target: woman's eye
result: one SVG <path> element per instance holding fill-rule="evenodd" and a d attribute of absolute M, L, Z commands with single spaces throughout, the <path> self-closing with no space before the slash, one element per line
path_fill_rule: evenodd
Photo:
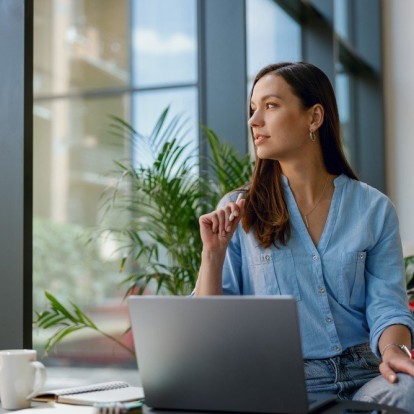
<path fill-rule="evenodd" d="M 272 102 L 268 102 L 267 104 L 266 102 L 266 109 L 271 109 L 277 107 L 277 104 Z"/>

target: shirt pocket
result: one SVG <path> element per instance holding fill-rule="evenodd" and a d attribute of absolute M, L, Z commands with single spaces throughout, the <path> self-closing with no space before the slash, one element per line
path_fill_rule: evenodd
<path fill-rule="evenodd" d="M 341 259 L 341 274 L 338 300 L 341 303 L 362 309 L 365 305 L 365 270 L 366 252 L 362 251 L 358 252 L 343 252 Z"/>
<path fill-rule="evenodd" d="M 301 300 L 297 276 L 294 263 L 293 257 L 290 250 L 279 250 L 275 252 L 270 250 L 249 257 L 247 262 L 251 285 L 254 294 L 259 295 L 290 295 L 296 298 L 297 301 Z"/>

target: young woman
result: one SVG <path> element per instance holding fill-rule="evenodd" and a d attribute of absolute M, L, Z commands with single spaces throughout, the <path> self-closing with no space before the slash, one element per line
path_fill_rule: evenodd
<path fill-rule="evenodd" d="M 256 153 L 256 162 L 252 180 L 247 186 L 224 197 L 217 210 L 200 217 L 200 230 L 203 243 L 202 260 L 195 296 L 224 294 L 245 295 L 293 295 L 297 300 L 299 312 L 308 391 L 336 393 L 339 398 L 369 401 L 393 405 L 414 414 L 414 362 L 410 358 L 414 328 L 413 319 L 407 305 L 402 252 L 397 219 L 393 205 L 385 195 L 358 180 L 345 158 L 340 139 L 338 111 L 333 89 L 326 75 L 319 68 L 307 63 L 280 63 L 262 68 L 254 81 L 250 98 L 250 117 L 249 122 Z"/>

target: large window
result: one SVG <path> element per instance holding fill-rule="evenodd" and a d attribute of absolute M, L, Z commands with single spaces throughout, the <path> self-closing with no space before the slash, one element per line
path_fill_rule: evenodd
<path fill-rule="evenodd" d="M 119 274 L 119 242 L 111 238 L 96 238 L 98 228 L 113 227 L 128 220 L 128 214 L 104 214 L 103 194 L 117 179 L 114 161 L 130 158 L 137 162 L 146 162 L 145 154 L 130 154 L 130 143 L 113 136 L 110 116 L 117 116 L 129 122 L 139 133 L 148 134 L 164 108 L 170 106 L 171 115 L 181 113 L 189 119 L 188 149 L 198 146 L 198 118 L 196 0 L 36 0 L 34 14 L 34 213 L 33 255 L 34 269 L 34 310 L 45 308 L 44 290 L 48 290 L 65 303 L 74 302 L 89 314 L 108 333 L 120 337 L 128 326 L 127 308 L 122 299 L 125 290 L 118 286 L 124 276 Z M 109 341 L 84 330 L 72 336 L 47 357 L 47 364 L 112 364 L 125 365 L 134 364 L 133 357 Z M 34 345 L 41 349 L 49 332 L 34 331 Z M 129 335 L 121 339 L 131 345 Z"/>
<path fill-rule="evenodd" d="M 171 115 L 181 114 L 190 121 L 185 143 L 188 151 L 200 148 L 200 155 L 205 155 L 206 148 L 200 144 L 199 123 L 205 124 L 242 152 L 247 150 L 246 93 L 256 72 L 266 64 L 282 61 L 307 61 L 315 64 L 327 73 L 336 89 L 344 142 L 349 159 L 363 180 L 382 189 L 383 183 L 381 67 L 380 50 L 380 10 L 379 1 L 252 0 L 34 0 L 34 72 L 33 77 L 34 107 L 33 254 L 34 310 L 45 308 L 44 290 L 49 290 L 66 304 L 72 299 L 109 333 L 119 336 L 128 326 L 127 310 L 122 298 L 125 290 L 118 286 L 124 275 L 118 272 L 120 262 L 119 241 L 109 237 L 102 239 L 94 237 L 97 228 L 114 226 L 128 221 L 128 214 L 104 214 L 102 193 L 117 180 L 114 161 L 127 158 L 136 163 L 149 161 L 149 154 L 132 152 L 129 142 L 116 137 L 109 126 L 112 114 L 126 120 L 140 133 L 149 134 L 162 110 L 169 106 Z M 86 331 L 79 331 L 46 358 L 48 364 L 114 364 L 129 366 L 134 363 L 130 354 Z M 44 331 L 34 331 L 34 345 L 42 349 L 46 335 Z"/>
<path fill-rule="evenodd" d="M 132 99 L 132 122 L 136 130 L 145 134 L 151 131 L 161 111 L 170 105 L 173 114 L 181 114 L 190 120 L 190 130 L 187 136 L 188 151 L 192 150 L 198 146 L 198 97 L 197 84 L 198 78 L 197 57 L 197 9 L 195 0 L 143 0 L 131 2 L 131 81 L 133 90 Z"/>

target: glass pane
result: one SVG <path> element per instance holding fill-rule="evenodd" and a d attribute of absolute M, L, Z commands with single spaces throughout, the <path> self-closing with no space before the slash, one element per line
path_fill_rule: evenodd
<path fill-rule="evenodd" d="M 185 131 L 187 131 L 183 138 L 182 145 L 187 146 L 185 154 L 195 153 L 193 152 L 198 149 L 199 136 L 198 138 L 198 112 L 197 91 L 196 87 L 189 87 L 185 88 L 176 88 L 169 90 L 164 90 L 144 92 L 139 92 L 133 95 L 133 123 L 136 130 L 145 135 L 149 135 L 162 111 L 169 106 L 169 115 L 166 122 L 176 115 L 179 115 L 183 121 L 187 119 Z M 135 154 L 134 158 L 139 159 L 140 163 L 149 164 L 153 160 L 149 151 L 141 152 L 145 148 L 141 148 L 140 154 Z"/>
<path fill-rule="evenodd" d="M 349 13 L 350 7 L 349 0 L 334 0 L 334 26 L 336 33 L 340 35 L 343 38 L 349 40 L 350 29 L 349 24 Z"/>
<path fill-rule="evenodd" d="M 109 126 L 111 114 L 126 118 L 130 110 L 129 98 L 120 96 L 111 98 L 87 99 L 58 99 L 34 104 L 34 224 L 33 251 L 34 273 L 34 309 L 38 311 L 46 308 L 44 291 L 48 290 L 69 306 L 69 300 L 74 302 L 91 317 L 98 326 L 109 333 L 121 337 L 128 325 L 127 307 L 122 300 L 125 291 L 119 287 L 120 277 L 118 270 L 121 258 L 117 251 L 120 246 L 118 241 L 110 237 L 98 238 L 98 228 L 112 226 L 128 221 L 129 213 L 103 214 L 107 205 L 103 201 L 102 195 L 107 188 L 115 183 L 120 174 L 115 174 L 114 160 L 124 160 L 128 150 L 128 142 L 114 136 Z M 47 363 L 53 365 L 69 359 L 71 364 L 135 364 L 135 360 L 131 355 L 101 336 L 85 329 L 69 337 L 53 352 L 47 358 Z M 34 343 L 42 355 L 46 336 L 52 334 L 41 330 L 34 330 Z M 124 337 L 123 341 L 129 341 L 130 337 Z"/>
<path fill-rule="evenodd" d="M 300 25 L 296 22 L 271 0 L 247 0 L 247 50 L 248 78 L 253 79 L 259 69 L 268 64 L 283 61 L 297 61 L 301 60 L 301 30 Z"/>
<path fill-rule="evenodd" d="M 341 139 L 342 137 L 346 156 L 352 165 L 353 158 L 353 150 L 351 137 L 352 133 L 352 121 L 351 117 L 352 112 L 351 99 L 351 83 L 350 76 L 345 73 L 338 73 L 335 78 L 335 87 L 340 121 L 341 133 Z"/>
<path fill-rule="evenodd" d="M 67 93 L 72 91 L 89 89 L 126 86 L 129 82 L 129 29 L 128 24 L 129 0 L 35 0 L 34 5 L 34 92 L 35 96 Z"/>
<path fill-rule="evenodd" d="M 106 333 L 120 337 L 129 324 L 126 304 L 122 300 L 127 289 L 118 285 L 127 275 L 127 271 L 119 275 L 123 241 L 108 236 L 101 238 L 96 237 L 96 228 L 119 228 L 130 220 L 127 204 L 124 212 L 107 211 L 102 196 L 105 190 L 117 182 L 115 159 L 123 161 L 139 156 L 145 161 L 145 154 L 131 154 L 130 143 L 116 138 L 111 132 L 109 115 L 115 115 L 132 123 L 138 132 L 145 134 L 151 130 L 162 111 L 169 104 L 171 116 L 180 113 L 189 120 L 183 142 L 189 151 L 198 147 L 198 94 L 196 86 L 182 87 L 176 83 L 195 83 L 197 79 L 196 16 L 196 0 L 156 1 L 151 0 L 35 0 L 34 77 L 34 229 L 33 233 L 34 289 L 34 311 L 43 311 L 47 306 L 43 291 L 48 290 L 69 307 L 72 300 Z M 45 358 L 48 365 L 109 365 L 136 366 L 135 358 L 125 350 L 90 330 L 81 330 L 67 338 Z M 43 356 L 44 346 L 51 333 L 38 328 L 33 334 L 34 345 Z M 132 92 L 130 71 L 133 65 L 136 84 L 155 87 L 150 91 Z M 129 333 L 121 339 L 128 347 L 133 346 Z M 170 83 L 173 88 L 157 90 L 160 84 Z M 129 188 L 121 186 L 118 192 L 128 195 Z M 134 59 L 130 58 L 130 52 L 138 53 Z M 128 7 L 133 7 L 133 17 Z M 166 66 L 168 71 L 160 72 Z"/>
<path fill-rule="evenodd" d="M 175 83 L 194 83 L 197 79 L 197 55 L 196 0 L 135 0 L 132 4 L 132 49 L 133 53 L 132 70 L 133 85 L 139 87 L 160 84 L 164 85 Z"/>

